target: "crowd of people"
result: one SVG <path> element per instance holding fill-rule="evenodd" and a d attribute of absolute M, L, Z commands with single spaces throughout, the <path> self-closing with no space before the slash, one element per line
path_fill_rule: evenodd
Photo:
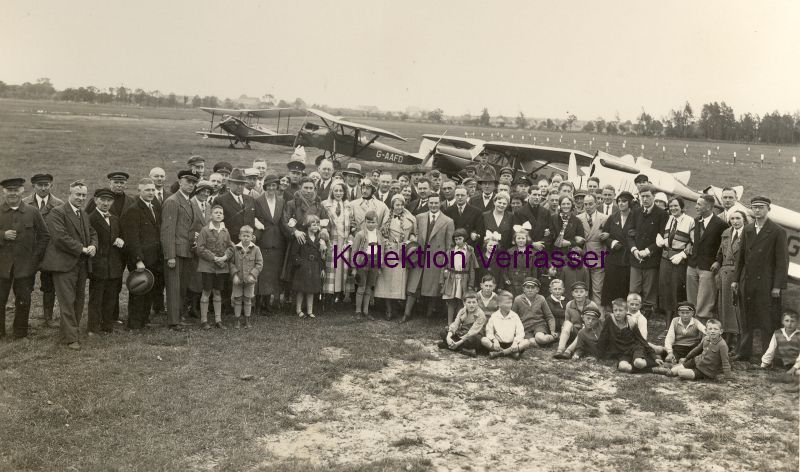
<path fill-rule="evenodd" d="M 590 177 L 586 190 L 576 189 L 559 174 L 535 176 L 507 167 L 497 170 L 482 157 L 454 177 L 426 167 L 394 173 L 379 169 L 366 176 L 356 161 L 339 172 L 328 159 L 309 172 L 302 157 L 294 155 L 280 175 L 260 159 L 244 170 L 219 161 L 207 172 L 205 158 L 192 156 L 171 186 L 163 169 L 153 167 L 148 176 L 136 179 L 135 194 L 128 192 L 129 175 L 121 170 L 108 173 L 108 185 L 90 191 L 84 181 L 70 182 L 65 202 L 52 194 L 54 176 L 40 173 L 30 178 L 32 193 L 26 196 L 25 177 L 5 178 L 0 215 L 0 305 L 14 292 L 13 338 L 23 338 L 28 332 L 31 297 L 37 273 L 45 325 L 54 323 L 56 299 L 62 340 L 70 349 L 81 349 L 79 327 L 89 290 L 87 336 L 101 335 L 125 320 L 129 330 L 147 328 L 153 315 L 166 314 L 168 329 L 180 331 L 196 323 L 204 329 L 233 327 L 251 328 L 253 316 L 268 316 L 284 311 L 311 320 L 335 307 L 350 309 L 360 319 L 372 320 L 381 305 L 385 319 L 403 323 L 446 307 L 447 327 L 441 334 L 440 347 L 472 355 L 519 357 L 524 350 L 554 345 L 556 359 L 590 356 L 615 359 L 621 371 L 653 371 L 692 379 L 731 373 L 729 357 L 749 362 L 756 353 L 763 366 L 780 365 L 796 370 L 800 346 L 796 312 L 781 309 L 781 293 L 787 287 L 788 261 L 786 231 L 769 219 L 770 198 L 756 195 L 745 209 L 734 188 L 723 188 L 719 204 L 713 195 L 701 195 L 694 203 L 656 191 L 643 174 L 636 177 L 636 195 Z M 398 252 L 412 247 L 462 254 L 444 268 L 337 264 L 336 251 L 351 255 L 375 246 Z M 501 265 L 491 256 L 499 251 L 522 252 L 536 250 L 602 254 L 602 266 L 563 266 Z M 648 319 L 662 318 L 667 330 L 652 342 L 648 337 Z M 125 280 L 130 290 L 126 313 L 120 313 L 119 297 Z M 762 352 L 753 352 L 753 331 L 760 332 Z M 694 204 L 695 218 L 685 214 L 686 204 Z M 145 278 L 149 290 L 131 289 Z M 3 312 L 0 337 L 7 335 Z"/>

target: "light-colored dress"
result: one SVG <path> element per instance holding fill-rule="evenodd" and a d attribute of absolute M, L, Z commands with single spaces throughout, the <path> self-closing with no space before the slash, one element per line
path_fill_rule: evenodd
<path fill-rule="evenodd" d="M 342 206 L 337 215 L 337 200 L 325 200 L 321 203 L 327 214 L 323 217 L 328 220 L 327 228 L 329 235 L 329 249 L 326 261 L 326 272 L 323 287 L 323 293 L 332 294 L 344 292 L 348 294 L 354 292 L 354 278 L 349 275 L 348 265 L 338 262 L 334 268 L 334 255 L 342 252 L 347 245 L 352 243 L 351 232 L 353 213 L 349 202 L 341 201 Z M 348 252 L 346 259 L 350 257 Z"/>
<path fill-rule="evenodd" d="M 403 215 L 388 214 L 388 218 L 381 226 L 381 232 L 386 239 L 386 243 L 383 248 L 384 254 L 388 251 L 394 251 L 401 255 L 403 247 L 411 235 L 417 233 L 416 219 L 408 210 L 404 210 Z M 374 296 L 378 298 L 401 300 L 406 299 L 406 290 L 408 270 L 399 263 L 396 268 L 382 267 L 378 276 Z"/>
<path fill-rule="evenodd" d="M 719 318 L 722 324 L 723 332 L 727 333 L 740 334 L 742 330 L 741 316 L 742 316 L 739 306 L 733 306 L 733 292 L 731 288 L 731 283 L 737 281 L 735 278 L 735 263 L 741 249 L 741 238 L 744 228 L 739 228 L 739 236 L 735 242 L 732 241 L 733 228 L 728 228 L 722 233 L 721 242 L 716 259 L 721 265 L 718 275 L 720 288 L 718 304 Z"/>

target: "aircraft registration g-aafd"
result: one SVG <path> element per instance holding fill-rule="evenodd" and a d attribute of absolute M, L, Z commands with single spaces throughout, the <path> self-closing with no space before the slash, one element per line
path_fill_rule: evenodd
<path fill-rule="evenodd" d="M 197 131 L 196 133 L 206 138 L 225 139 L 229 141 L 229 147 L 232 148 L 241 143 L 245 149 L 250 149 L 250 141 L 254 142 L 279 145 L 291 146 L 295 139 L 295 134 L 289 134 L 290 121 L 292 117 L 301 117 L 307 115 L 304 110 L 293 108 L 247 109 L 232 109 L 199 107 L 204 111 L 212 115 L 208 131 Z M 259 124 L 259 119 L 278 119 L 274 131 Z M 281 119 L 286 119 L 286 133 L 280 133 Z M 214 121 L 217 116 L 221 118 L 215 127 Z M 222 129 L 224 133 L 213 131 L 216 129 Z"/>
<path fill-rule="evenodd" d="M 308 114 L 318 118 L 321 124 L 313 123 L 308 118 L 298 133 L 293 146 L 303 146 L 317 148 L 325 152 L 316 158 L 316 165 L 324 158 L 329 158 L 338 163 L 338 155 L 346 156 L 364 161 L 405 165 L 417 165 L 422 163 L 433 145 L 425 140 L 421 144 L 419 152 L 413 153 L 392 147 L 378 141 L 379 137 L 406 142 L 406 139 L 394 133 L 378 128 L 345 120 L 320 110 L 308 109 Z"/>

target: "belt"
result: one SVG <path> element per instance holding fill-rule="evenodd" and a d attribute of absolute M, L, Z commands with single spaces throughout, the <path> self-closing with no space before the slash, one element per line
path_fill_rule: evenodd
<path fill-rule="evenodd" d="M 665 259 L 669 259 L 673 256 L 679 253 L 683 252 L 683 250 L 668 249 L 664 249 L 662 253 L 662 258 Z"/>
<path fill-rule="evenodd" d="M 470 272 L 467 270 L 462 270 L 458 271 L 454 270 L 449 272 L 451 272 L 451 274 L 467 274 Z"/>

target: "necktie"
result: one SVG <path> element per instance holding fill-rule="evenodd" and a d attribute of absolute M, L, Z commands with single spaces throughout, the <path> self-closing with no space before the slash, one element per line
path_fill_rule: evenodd
<path fill-rule="evenodd" d="M 108 213 L 101 213 L 101 214 L 103 217 L 108 226 L 110 226 L 110 222 L 109 215 Z"/>
<path fill-rule="evenodd" d="M 699 236 L 701 239 L 704 233 L 705 227 L 704 221 L 701 220 L 700 223 Z"/>
<path fill-rule="evenodd" d="M 592 228 L 592 215 L 587 213 L 587 216 L 589 228 Z"/>
<path fill-rule="evenodd" d="M 156 216 L 152 205 L 151 203 L 148 203 L 148 209 L 149 209 L 152 216 L 154 220 L 156 220 Z"/>
<path fill-rule="evenodd" d="M 157 194 L 158 197 L 158 201 L 161 203 L 163 203 L 163 195 L 161 190 L 159 190 Z"/>
<path fill-rule="evenodd" d="M 677 227 L 677 220 L 673 219 L 671 227 L 668 236 L 668 244 L 670 248 L 672 247 L 672 243 L 674 239 L 676 233 Z"/>
<path fill-rule="evenodd" d="M 336 214 L 337 217 L 341 215 L 341 202 L 339 201 L 337 201 Z"/>
<path fill-rule="evenodd" d="M 81 211 L 80 209 L 76 209 L 76 214 L 78 218 L 80 227 L 81 233 L 82 242 L 87 242 L 86 232 L 84 227 L 82 218 L 81 217 Z"/>
<path fill-rule="evenodd" d="M 734 231 L 733 237 L 731 241 L 731 246 L 732 248 L 738 239 L 738 231 Z"/>
<path fill-rule="evenodd" d="M 41 211 L 45 207 L 45 203 L 46 204 L 44 199 L 40 199 L 39 210 Z"/>
<path fill-rule="evenodd" d="M 237 198 L 238 202 L 241 207 L 244 207 L 243 200 L 241 196 L 237 196 Z"/>
<path fill-rule="evenodd" d="M 463 213 L 464 208 L 465 207 L 461 206 L 459 208 L 459 214 L 460 216 L 464 214 Z"/>
<path fill-rule="evenodd" d="M 431 214 L 431 216 L 429 224 L 426 231 L 426 243 L 429 242 L 430 237 L 432 229 L 435 223 L 436 218 L 434 214 Z"/>
<path fill-rule="evenodd" d="M 351 194 L 350 198 L 351 200 L 355 200 L 356 196 L 355 195 L 355 189 L 353 188 L 352 187 L 350 191 Z"/>

